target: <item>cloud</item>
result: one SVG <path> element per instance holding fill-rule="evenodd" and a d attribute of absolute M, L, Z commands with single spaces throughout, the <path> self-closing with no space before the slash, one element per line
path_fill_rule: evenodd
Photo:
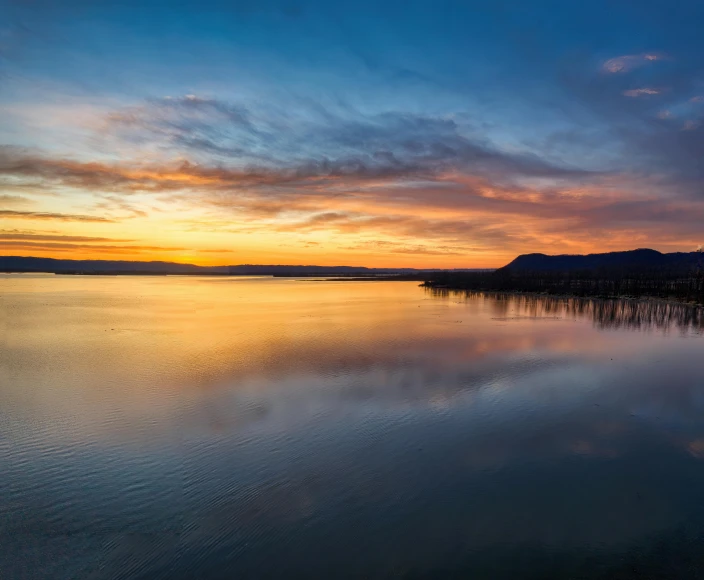
<path fill-rule="evenodd" d="M 289 113 L 194 96 L 150 100 L 140 106 L 117 110 L 106 117 L 105 135 L 135 151 L 133 156 L 110 162 L 64 157 L 16 147 L 0 147 L 0 183 L 30 186 L 36 191 L 55 192 L 67 188 L 93 196 L 96 210 L 107 213 L 118 211 L 126 216 L 145 216 L 145 202 L 164 210 L 197 210 L 198 216 L 178 225 L 195 230 L 273 235 L 305 235 L 326 231 L 341 236 L 337 247 L 397 254 L 455 255 L 466 252 L 565 251 L 592 250 L 597 239 L 607 249 L 623 249 L 655 233 L 665 246 L 694 241 L 695 217 L 703 213 L 679 194 L 690 186 L 678 178 L 683 158 L 665 169 L 664 159 L 672 158 L 664 142 L 686 139 L 667 119 L 656 119 L 657 110 L 647 109 L 647 98 L 624 105 L 623 88 L 606 81 L 595 92 L 589 84 L 577 85 L 585 105 L 608 120 L 627 117 L 628 122 L 617 126 L 622 143 L 630 145 L 621 165 L 600 172 L 561 162 L 559 152 L 581 139 L 576 134 L 556 144 L 557 154 L 546 155 L 541 147 L 499 147 L 482 137 L 459 115 L 434 116 L 396 112 L 363 114 L 350 108 L 312 106 Z M 14 211 L 13 217 L 34 216 L 38 219 L 70 219 L 71 214 Z M 379 242 L 395 236 L 397 246 L 361 239 L 372 236 Z M 72 216 L 86 220 L 115 221 L 108 217 Z"/>
<path fill-rule="evenodd" d="M 378 250 L 402 253 L 421 253 L 420 248 L 425 248 L 427 254 L 433 254 L 428 245 L 418 243 L 419 240 L 442 240 L 446 243 L 435 244 L 435 249 L 442 248 L 445 252 L 457 253 L 462 248 L 465 253 L 471 249 L 485 249 L 525 241 L 525 234 L 518 234 L 514 227 L 504 228 L 497 228 L 494 219 L 462 218 L 426 218 L 409 215 L 378 215 L 348 214 L 340 212 L 327 212 L 311 216 L 303 221 L 295 223 L 284 223 L 277 228 L 283 232 L 296 232 L 333 231 L 339 234 L 350 235 L 381 235 L 394 237 L 397 241 L 385 240 L 364 241 L 353 246 L 357 248 L 374 246 Z M 504 220 L 510 220 L 509 216 L 504 216 Z"/>
<path fill-rule="evenodd" d="M 400 242 L 396 242 L 385 240 L 372 240 L 345 247 L 340 249 L 355 250 L 361 250 L 369 252 L 380 252 L 400 254 L 425 255 L 466 255 L 470 248 L 463 246 L 458 246 L 438 245 L 432 246 L 421 244 L 407 244 Z"/>
<path fill-rule="evenodd" d="M 138 145 L 152 142 L 156 138 L 166 143 L 188 149 L 203 150 L 210 153 L 237 154 L 246 154 L 247 150 L 233 143 L 238 139 L 244 142 L 247 135 L 263 137 L 272 135 L 263 133 L 255 127 L 249 110 L 243 106 L 194 95 L 187 95 L 182 97 L 166 97 L 158 99 L 149 99 L 145 104 L 126 108 L 107 114 L 105 121 L 105 129 L 119 137 Z"/>
<path fill-rule="evenodd" d="M 14 76 L 0 115 L 4 139 L 44 148 L 0 147 L 0 202 L 6 210 L 44 210 L 0 215 L 0 219 L 15 217 L 67 221 L 112 221 L 134 217 L 155 228 L 128 235 L 158 239 L 162 226 L 175 236 L 180 227 L 214 232 L 217 248 L 247 233 L 274 247 L 320 235 L 322 247 L 340 246 L 387 253 L 445 251 L 580 250 L 633 244 L 637 238 L 667 246 L 693 241 L 704 188 L 704 130 L 698 96 L 702 93 L 701 6 L 690 0 L 676 10 L 664 3 L 649 3 L 634 19 L 633 7 L 586 3 L 568 9 L 540 7 L 536 26 L 528 30 L 493 6 L 465 18 L 417 5 L 399 18 L 391 6 L 373 16 L 364 7 L 352 21 L 330 5 L 323 12 L 307 9 L 299 27 L 280 27 L 279 14 L 270 8 L 236 9 L 249 17 L 222 19 L 222 11 L 166 12 L 162 32 L 177 22 L 190 21 L 189 34 L 180 38 L 116 24 L 98 5 L 93 18 L 80 18 L 84 5 L 49 12 L 24 7 L 18 14 L 32 32 L 17 29 L 11 20 L 0 26 L 0 58 Z M 227 26 L 236 42 L 212 42 L 212 28 Z M 112 244 L 98 241 L 25 239 L 33 242 Z M 99 32 L 83 30 L 82 22 L 103 22 Z M 141 49 L 155 42 L 164 48 L 157 53 Z M 564 21 L 572 24 L 569 35 L 562 34 Z M 33 31 L 50 33 L 44 42 Z M 615 57 L 593 61 L 593 54 Z"/>
<path fill-rule="evenodd" d="M 25 179 L 38 189 L 47 185 L 54 186 L 59 185 L 82 189 L 111 191 L 118 189 L 129 189 L 130 184 L 134 183 L 138 180 L 125 171 L 108 165 L 96 162 L 81 162 L 68 159 L 42 157 L 23 149 L 7 146 L 0 146 L 0 177 L 12 178 L 11 185 L 18 185 L 18 180 Z M 144 186 L 148 185 L 148 176 L 143 176 Z"/>
<path fill-rule="evenodd" d="M 225 217 L 225 229 L 232 230 L 232 218 L 237 219 L 237 231 L 297 232 L 327 230 L 349 235 L 365 232 L 440 240 L 445 251 L 464 236 L 464 248 L 467 234 L 484 236 L 481 245 L 509 242 L 506 234 L 477 226 L 476 216 L 466 219 L 461 213 L 505 211 L 520 214 L 541 209 L 532 201 L 540 192 L 512 184 L 524 179 L 537 179 L 552 183 L 579 183 L 599 176 L 595 172 L 548 161 L 530 151 L 504 151 L 473 134 L 471 128 L 448 116 L 432 116 L 397 112 L 368 115 L 353 111 L 310 106 L 303 112 L 265 111 L 192 95 L 184 97 L 151 100 L 142 105 L 113 112 L 106 117 L 106 135 L 135 144 L 136 151 L 156 145 L 170 155 L 108 163 L 47 156 L 39 152 L 9 147 L 0 148 L 0 179 L 51 191 L 67 186 L 99 197 L 95 208 L 105 211 L 116 209 L 133 216 L 144 214 L 126 197 L 137 193 L 158 194 L 160 204 L 217 210 L 219 217 L 194 227 L 212 229 L 216 221 Z M 424 210 L 461 212 L 456 218 L 412 218 L 407 214 Z M 402 242 L 405 253 L 435 253 L 422 244 Z"/>
<path fill-rule="evenodd" d="M 665 59 L 664 55 L 652 53 L 644 53 L 635 55 L 624 55 L 610 59 L 603 63 L 602 68 L 604 72 L 613 74 L 629 72 L 650 62 L 659 61 Z"/>
<path fill-rule="evenodd" d="M 650 67 L 627 74 L 597 74 L 585 67 L 577 72 L 572 68 L 562 79 L 562 84 L 573 104 L 570 121 L 584 127 L 590 127 L 595 136 L 592 142 L 585 140 L 584 131 L 575 130 L 571 134 L 572 142 L 561 142 L 563 146 L 576 149 L 583 155 L 593 155 L 606 160 L 604 166 L 614 174 L 629 175 L 658 181 L 657 194 L 664 202 L 673 197 L 703 198 L 704 192 L 704 167 L 700 161 L 704 153 L 704 132 L 700 124 L 701 111 L 691 97 L 700 91 L 701 66 L 697 59 L 680 58 L 676 61 L 668 58 L 668 67 Z M 649 62 L 644 55 L 637 55 L 635 61 L 641 65 Z M 665 58 L 659 55 L 654 55 L 657 61 Z M 633 56 L 625 61 L 632 64 Z"/>
<path fill-rule="evenodd" d="M 496 184 L 489 179 L 451 171 L 420 182 L 398 177 L 365 176 L 358 171 L 319 174 L 314 171 L 237 170 L 220 167 L 205 167 L 184 162 L 176 166 L 127 167 L 89 164 L 105 180 L 114 173 L 112 182 L 121 184 L 128 196 L 146 184 L 151 192 L 166 193 L 166 203 L 214 211 L 196 229 L 232 231 L 258 233 L 271 232 L 308 234 L 317 231 L 329 231 L 345 236 L 395 236 L 400 245 L 396 248 L 377 246 L 378 252 L 434 255 L 429 240 L 449 254 L 454 254 L 460 247 L 473 252 L 491 251 L 520 252 L 527 248 L 545 250 L 555 247 L 591 248 L 597 234 L 604 245 L 633 243 L 633 231 L 650 232 L 661 230 L 663 223 L 678 223 L 682 238 L 690 242 L 702 213 L 697 205 L 665 203 L 659 198 L 634 199 L 627 180 L 616 187 L 622 188 L 617 195 L 609 179 L 579 186 L 575 193 L 569 189 Z M 43 167 L 44 158 L 33 156 L 30 164 L 18 163 L 23 167 L 40 167 L 40 174 L 47 177 L 56 166 L 61 168 L 56 177 L 60 183 L 69 168 L 85 178 L 87 172 L 80 163 L 49 159 Z M 48 219 L 108 219 L 33 212 L 11 212 L 15 217 L 43 215 Z M 621 235 L 625 230 L 630 238 Z"/>
<path fill-rule="evenodd" d="M 252 173 L 290 175 L 301 177 L 340 176 L 366 178 L 409 178 L 434 175 L 449 168 L 508 178 L 522 176 L 554 178 L 574 178 L 590 174 L 582 169 L 548 162 L 530 152 L 508 152 L 500 150 L 484 139 L 470 136 L 471 130 L 448 116 L 433 116 L 396 112 L 385 112 L 371 115 L 348 109 L 325 108 L 317 104 L 302 105 L 294 112 L 275 109 L 255 109 L 218 100 L 192 96 L 151 100 L 147 104 L 114 112 L 107 116 L 105 132 L 115 138 L 155 150 L 175 152 L 199 162 L 217 160 L 228 168 Z"/>
<path fill-rule="evenodd" d="M 531 154 L 509 154 L 472 143 L 459 135 L 454 122 L 393 115 L 374 128 L 356 123 L 347 126 L 335 137 L 344 151 L 339 158 L 321 154 L 320 158 L 304 158 L 277 165 L 208 165 L 186 161 L 155 163 L 127 162 L 111 164 L 44 157 L 36 153 L 9 147 L 0 148 L 0 177 L 17 183 L 23 180 L 50 191 L 58 187 L 69 187 L 102 195 L 97 209 L 119 209 L 133 216 L 145 215 L 143 211 L 110 194 L 160 193 L 209 195 L 212 202 L 236 207 L 239 202 L 250 210 L 257 206 L 264 212 L 274 199 L 285 199 L 293 206 L 303 198 L 344 196 L 361 187 L 407 187 L 412 189 L 424 181 L 442 188 L 452 184 L 447 175 L 484 175 L 495 182 L 509 182 L 521 176 L 530 178 L 582 180 L 593 173 L 550 164 Z M 377 149 L 375 142 L 395 147 L 395 151 Z M 439 136 L 444 130 L 448 133 L 444 140 Z M 356 147 L 358 155 L 350 154 Z M 370 152 L 363 154 L 365 146 Z"/>
<path fill-rule="evenodd" d="M 11 211 L 13 210 L 0 210 L 0 217 L 7 218 L 38 220 L 74 221 L 85 222 L 94 222 L 111 223 L 117 220 L 98 216 L 94 216 L 75 214 L 69 214 L 49 212 Z"/>
<path fill-rule="evenodd" d="M 650 88 L 639 88 L 635 89 L 627 90 L 623 92 L 624 96 L 633 97 L 638 97 L 652 95 L 657 95 L 662 93 L 662 89 Z"/>
<path fill-rule="evenodd" d="M 32 201 L 24 197 L 6 194 L 0 194 L 0 204 L 5 206 L 14 205 L 31 205 Z"/>
<path fill-rule="evenodd" d="M 701 124 L 697 121 L 693 120 L 686 120 L 682 128 L 686 131 L 693 131 L 697 129 L 700 125 Z"/>
<path fill-rule="evenodd" d="M 51 242 L 132 242 L 135 240 L 127 239 L 118 239 L 102 237 L 88 236 L 63 235 L 55 234 L 43 234 L 18 232 L 7 230 L 0 230 L 0 240 L 19 240 Z"/>
<path fill-rule="evenodd" d="M 0 248 L 19 248 L 49 250 L 75 250 L 106 251 L 114 253 L 118 252 L 123 253 L 165 251 L 183 251 L 189 248 L 143 245 L 118 245 L 84 244 L 61 242 L 43 242 L 21 241 L 1 241 Z"/>

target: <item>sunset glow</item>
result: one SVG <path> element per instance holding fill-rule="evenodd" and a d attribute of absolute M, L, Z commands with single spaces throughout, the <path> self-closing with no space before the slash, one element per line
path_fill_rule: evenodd
<path fill-rule="evenodd" d="M 185 3 L 176 8 L 138 3 L 26 3 L 8 1 L 0 27 L 0 255 L 176 261 L 207 265 L 250 263 L 435 267 L 496 267 L 525 252 L 582 253 L 650 247 L 664 252 L 693 250 L 702 240 L 704 167 L 700 62 L 704 56 L 694 6 L 637 20 L 631 9 L 606 2 L 543 8 L 531 38 L 514 34 L 510 10 L 459 3 L 446 11 L 418 5 L 398 12 L 389 4 L 361 3 L 349 12 L 330 3 L 266 2 L 247 8 L 236 3 Z M 570 21 L 570 34 L 565 36 L 559 23 Z"/>

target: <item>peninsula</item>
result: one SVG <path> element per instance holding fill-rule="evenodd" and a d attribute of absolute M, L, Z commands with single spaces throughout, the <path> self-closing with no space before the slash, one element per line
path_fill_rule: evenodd
<path fill-rule="evenodd" d="M 582 255 L 561 255 L 527 254 L 519 256 L 507 265 L 491 272 L 434 272 L 427 277 L 423 285 L 432 288 L 476 291 L 519 292 L 592 297 L 648 297 L 704 304 L 704 256 L 701 251 L 685 253 L 662 253 L 649 249 Z"/>

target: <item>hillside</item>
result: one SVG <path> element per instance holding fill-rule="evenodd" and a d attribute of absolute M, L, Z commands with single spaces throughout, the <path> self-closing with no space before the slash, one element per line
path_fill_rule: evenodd
<path fill-rule="evenodd" d="M 684 271 L 696 266 L 701 256 L 698 252 L 684 253 L 670 253 L 664 254 L 651 249 L 635 249 L 637 250 L 583 255 L 549 255 L 537 253 L 520 255 L 502 269 L 514 272 L 580 271 L 617 268 L 621 269 L 626 268 L 630 270 L 657 269 L 680 270 Z"/>
<path fill-rule="evenodd" d="M 704 257 L 700 252 L 664 254 L 650 249 L 640 249 L 631 251 L 584 255 L 561 255 L 529 254 L 521 255 L 507 265 L 493 272 L 485 273 L 438 272 L 426 276 L 425 286 L 443 291 L 450 289 L 473 291 L 512 292 L 525 292 L 561 295 L 608 297 L 655 297 L 704 304 Z"/>

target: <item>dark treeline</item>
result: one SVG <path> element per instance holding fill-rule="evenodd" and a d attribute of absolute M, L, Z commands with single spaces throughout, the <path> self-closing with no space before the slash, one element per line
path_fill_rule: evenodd
<path fill-rule="evenodd" d="M 604 268 L 576 271 L 518 271 L 502 268 L 493 272 L 437 272 L 427 277 L 424 284 L 429 287 L 481 291 L 510 292 L 525 292 L 584 297 L 648 297 L 704 304 L 704 271 L 698 267 L 686 270 L 671 268 Z"/>

